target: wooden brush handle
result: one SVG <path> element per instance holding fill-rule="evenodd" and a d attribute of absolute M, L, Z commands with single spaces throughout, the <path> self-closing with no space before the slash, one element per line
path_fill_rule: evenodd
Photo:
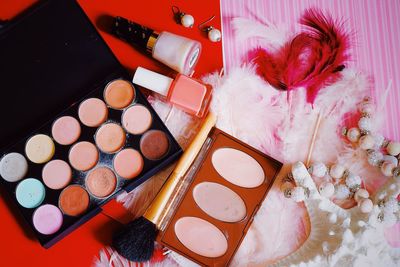
<path fill-rule="evenodd" d="M 174 170 L 161 189 L 155 198 L 150 206 L 146 211 L 144 215 L 145 218 L 152 222 L 153 222 L 158 228 L 161 222 L 162 214 L 169 209 L 172 204 L 173 195 L 176 187 L 184 176 L 187 171 L 195 159 L 204 143 L 209 133 L 215 124 L 216 122 L 216 116 L 210 112 L 205 119 L 203 124 L 200 130 L 183 154 L 179 160 Z"/>

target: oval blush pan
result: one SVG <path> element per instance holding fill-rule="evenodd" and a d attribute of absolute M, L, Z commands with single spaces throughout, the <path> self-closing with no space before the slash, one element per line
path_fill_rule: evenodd
<path fill-rule="evenodd" d="M 204 182 L 195 186 L 193 190 L 193 196 L 196 203 L 200 208 L 210 216 L 221 221 L 228 222 L 237 222 L 243 219 L 246 215 L 246 206 L 242 198 L 236 193 L 232 190 L 220 184 L 211 182 Z"/>
<path fill-rule="evenodd" d="M 195 217 L 183 217 L 176 221 L 174 228 L 177 237 L 182 244 L 187 248 L 193 252 L 199 255 L 206 257 L 215 258 L 224 255 L 228 248 L 228 243 L 226 238 L 224 234 L 215 226 L 209 222 L 205 220 Z"/>
<path fill-rule="evenodd" d="M 89 202 L 90 200 L 88 192 L 85 189 L 78 185 L 70 185 L 61 192 L 59 199 L 59 206 L 63 213 L 72 216 L 76 216 L 80 215 L 86 211 L 89 206 Z"/>
<path fill-rule="evenodd" d="M 90 172 L 86 178 L 86 187 L 92 195 L 98 198 L 103 198 L 108 196 L 112 194 L 115 190 L 117 181 L 114 172 L 110 169 L 106 167 L 99 167 Z"/>
<path fill-rule="evenodd" d="M 264 182 L 265 178 L 265 174 L 263 169 L 259 163 L 252 157 L 246 153 L 242 151 L 236 149 L 230 148 L 221 148 L 213 152 L 212 158 L 212 162 L 213 166 L 218 173 L 222 177 L 226 180 L 238 186 L 246 188 L 252 188 L 260 186 Z"/>

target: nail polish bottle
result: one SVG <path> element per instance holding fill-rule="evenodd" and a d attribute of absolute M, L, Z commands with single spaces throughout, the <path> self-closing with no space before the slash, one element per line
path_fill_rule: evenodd
<path fill-rule="evenodd" d="M 174 79 L 146 69 L 138 66 L 133 78 L 133 83 L 141 86 L 166 97 L 169 102 L 190 114 L 201 118 L 202 117 L 207 114 L 210 104 L 212 96 L 212 86 L 201 82 L 185 75 L 179 74 Z"/>
<path fill-rule="evenodd" d="M 163 31 L 159 33 L 154 30 L 133 22 L 121 17 L 115 17 L 113 24 L 112 33 L 119 38 L 124 40 L 134 46 L 151 54 L 153 58 L 159 61 L 180 73 L 186 75 L 191 75 L 193 72 L 201 53 L 201 43 L 197 41 L 174 34 L 169 32 Z"/>

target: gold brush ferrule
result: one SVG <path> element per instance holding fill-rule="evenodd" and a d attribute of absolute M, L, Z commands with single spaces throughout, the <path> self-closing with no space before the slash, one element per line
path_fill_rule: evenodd
<path fill-rule="evenodd" d="M 164 218 L 172 206 L 177 194 L 179 194 L 180 184 L 182 183 L 186 173 L 194 161 L 206 140 L 209 133 L 216 123 L 216 116 L 210 112 L 205 119 L 203 124 L 200 130 L 183 154 L 179 160 L 174 170 L 161 189 L 145 213 L 144 217 L 155 224 L 159 230 Z"/>
<path fill-rule="evenodd" d="M 146 47 L 147 52 L 152 53 L 154 47 L 158 38 L 159 34 L 160 33 L 158 33 L 154 31 L 153 31 L 149 38 L 147 42 Z"/>

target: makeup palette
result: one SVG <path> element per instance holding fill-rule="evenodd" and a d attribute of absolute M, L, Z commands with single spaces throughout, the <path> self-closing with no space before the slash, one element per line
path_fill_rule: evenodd
<path fill-rule="evenodd" d="M 244 237 L 254 217 L 262 202 L 272 185 L 276 176 L 281 168 L 282 164 L 220 130 L 214 128 L 202 148 L 199 154 L 184 178 L 183 186 L 179 191 L 178 200 L 171 212 L 167 211 L 168 217 L 159 232 L 158 241 L 169 248 L 204 266 L 224 266 L 228 265 Z"/>
<path fill-rule="evenodd" d="M 0 107 L 2 119 L 8 127 L 1 132 L 0 183 L 14 205 L 10 208 L 19 210 L 43 246 L 49 247 L 83 223 L 101 211 L 101 206 L 118 194 L 121 190 L 130 191 L 176 160 L 183 151 L 142 94 L 130 81 L 130 77 L 116 59 L 79 6 L 75 1 L 53 1 L 40 2 L 0 31 L 0 70 L 4 88 L 13 88 L 7 92 L 7 102 Z"/>

